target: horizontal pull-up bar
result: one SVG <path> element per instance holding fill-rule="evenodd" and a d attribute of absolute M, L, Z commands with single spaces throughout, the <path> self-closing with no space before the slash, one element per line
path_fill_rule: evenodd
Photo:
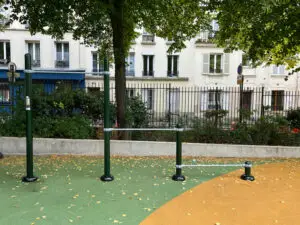
<path fill-rule="evenodd" d="M 182 132 L 188 130 L 193 130 L 190 128 L 104 128 L 104 132 L 119 131 L 177 131 Z"/>
<path fill-rule="evenodd" d="M 31 74 L 38 73 L 44 73 L 44 74 L 48 73 L 65 74 L 83 74 L 100 75 L 110 75 L 110 72 L 109 71 L 97 72 L 89 72 L 81 71 L 83 72 L 75 71 L 63 71 L 59 70 L 61 71 L 51 70 L 24 70 L 25 73 L 33 73 Z"/>
<path fill-rule="evenodd" d="M 186 165 L 182 164 L 183 165 L 176 165 L 176 168 L 191 167 L 250 167 L 248 168 L 252 167 L 252 164 L 190 164 Z"/>

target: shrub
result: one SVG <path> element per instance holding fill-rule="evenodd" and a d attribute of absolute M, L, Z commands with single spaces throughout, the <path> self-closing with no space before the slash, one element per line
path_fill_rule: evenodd
<path fill-rule="evenodd" d="M 296 128 L 300 129 L 300 108 L 299 108 L 295 110 L 289 110 L 287 114 L 287 120 L 289 121 L 292 128 Z"/>

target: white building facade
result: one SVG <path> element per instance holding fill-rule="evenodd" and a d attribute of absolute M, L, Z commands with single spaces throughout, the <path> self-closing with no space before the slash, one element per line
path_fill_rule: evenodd
<path fill-rule="evenodd" d="M 243 59 L 243 54 L 240 50 L 229 54 L 211 43 L 211 34 L 204 32 L 186 43 L 186 47 L 181 52 L 169 55 L 167 50 L 171 42 L 147 33 L 143 33 L 133 42 L 127 60 L 126 76 L 130 96 L 137 93 L 136 85 L 142 87 L 140 93 L 147 103 L 148 107 L 154 111 L 182 111 L 192 111 L 196 114 L 204 110 L 217 108 L 219 103 L 221 108 L 238 108 L 239 102 L 238 97 L 233 100 L 231 94 L 218 94 L 213 90 L 217 88 L 234 88 L 238 90 L 237 77 L 237 67 L 243 62 L 244 89 L 252 90 L 256 88 L 262 88 L 270 94 L 270 99 L 264 99 L 266 105 L 275 105 L 274 109 L 279 105 L 286 110 L 296 103 L 298 104 L 298 99 L 285 99 L 286 92 L 299 90 L 299 74 L 295 74 L 285 81 L 288 71 L 282 66 L 273 66 L 252 68 L 247 61 Z M 16 22 L 0 34 L 0 70 L 7 70 L 7 62 L 14 62 L 19 70 L 24 70 L 24 54 L 30 52 L 32 56 L 33 68 L 37 70 L 60 70 L 71 71 L 78 70 L 86 72 L 85 83 L 87 87 L 97 87 L 102 86 L 102 76 L 88 74 L 88 72 L 98 72 L 103 70 L 103 66 L 99 62 L 96 49 L 80 44 L 80 40 L 72 40 L 72 33 L 65 34 L 63 40 L 56 40 L 47 35 L 37 34 L 32 36 L 24 25 Z M 205 91 L 199 91 L 202 95 L 195 94 L 187 100 L 179 90 L 180 87 L 192 88 L 203 87 Z M 260 105 L 262 101 L 261 97 L 245 95 L 244 99 L 249 98 L 250 104 L 255 105 Z M 168 91 L 164 95 L 155 93 L 158 85 L 167 87 Z M 114 70 L 113 65 L 110 70 L 113 83 L 114 77 Z"/>

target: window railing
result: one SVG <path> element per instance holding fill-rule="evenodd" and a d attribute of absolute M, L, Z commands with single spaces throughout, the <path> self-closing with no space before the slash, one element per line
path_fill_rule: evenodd
<path fill-rule="evenodd" d="M 55 63 L 55 67 L 58 68 L 65 68 L 69 67 L 69 61 L 63 60 L 56 60 Z"/>
<path fill-rule="evenodd" d="M 135 71 L 133 70 L 126 70 L 126 76 L 135 76 Z"/>
<path fill-rule="evenodd" d="M 223 73 L 223 70 L 220 68 L 212 69 L 211 67 L 209 71 L 211 73 Z"/>
<path fill-rule="evenodd" d="M 32 67 L 40 67 L 40 60 L 32 60 Z"/>
<path fill-rule="evenodd" d="M 143 34 L 142 37 L 142 42 L 145 43 L 154 43 L 155 41 L 155 36 L 151 34 Z"/>
<path fill-rule="evenodd" d="M 11 60 L 5 59 L 0 59 L 0 66 L 4 66 L 5 65 L 6 66 L 10 61 Z"/>
<path fill-rule="evenodd" d="M 167 71 L 167 76 L 172 77 L 176 76 L 177 77 L 179 73 L 178 71 Z"/>
<path fill-rule="evenodd" d="M 212 43 L 213 40 L 215 36 L 216 32 L 217 31 L 212 32 L 208 31 L 203 31 L 198 35 L 198 39 L 196 41 L 197 44 L 204 43 Z"/>
<path fill-rule="evenodd" d="M 93 67 L 92 72 L 104 72 L 104 69 L 100 68 L 94 68 Z"/>
<path fill-rule="evenodd" d="M 154 76 L 154 71 L 143 71 L 143 76 Z"/>

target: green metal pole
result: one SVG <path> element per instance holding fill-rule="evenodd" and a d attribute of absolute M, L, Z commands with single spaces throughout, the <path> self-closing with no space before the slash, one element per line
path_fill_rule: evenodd
<path fill-rule="evenodd" d="M 245 164 L 244 169 L 245 167 L 245 172 L 241 177 L 241 179 L 245 180 L 254 181 L 255 179 L 253 175 L 252 177 L 251 171 L 252 163 L 250 161 L 246 161 Z"/>
<path fill-rule="evenodd" d="M 176 134 L 176 174 L 172 176 L 172 179 L 175 181 L 184 181 L 185 179 L 185 178 L 182 174 L 182 168 L 180 167 L 178 167 L 182 165 L 182 146 L 180 130 L 179 132 L 177 129 Z M 178 124 L 177 127 L 178 128 L 180 128 Z"/>
<path fill-rule="evenodd" d="M 110 173 L 110 139 L 111 131 L 106 130 L 111 127 L 110 126 L 110 106 L 109 102 L 110 102 L 109 96 L 110 92 L 109 87 L 110 82 L 109 80 L 109 76 L 108 61 L 106 57 L 104 60 L 104 72 L 105 70 L 104 77 L 104 175 L 101 176 L 100 179 L 107 182 L 112 180 L 113 182 L 114 178 Z"/>
<path fill-rule="evenodd" d="M 32 78 L 30 73 L 25 73 L 25 99 L 26 119 L 26 155 L 27 175 L 21 179 L 24 182 L 33 182 L 37 180 L 38 178 L 33 175 L 33 147 L 32 126 L 32 115 L 31 106 L 32 84 Z M 25 54 L 25 69 L 30 70 L 31 68 L 31 55 L 29 54 Z"/>

